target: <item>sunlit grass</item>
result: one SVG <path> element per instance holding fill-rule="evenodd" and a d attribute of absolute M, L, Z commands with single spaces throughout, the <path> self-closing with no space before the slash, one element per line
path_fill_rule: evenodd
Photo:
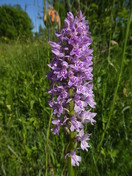
<path fill-rule="evenodd" d="M 43 42 L 35 41 L 26 43 L 16 42 L 0 44 L 0 175 L 9 176 L 21 175 L 32 176 L 42 176 L 46 173 L 51 176 L 52 175 L 59 176 L 65 174 L 64 165 L 65 161 L 64 156 L 64 147 L 65 149 L 64 137 L 62 134 L 58 137 L 53 135 L 49 129 L 51 110 L 48 104 L 49 95 L 47 93 L 49 83 L 45 75 L 48 71 L 47 63 L 52 58 L 48 44 L 48 42 Z M 87 126 L 87 131 L 92 134 L 90 142 L 91 148 L 88 152 L 82 152 L 82 162 L 79 168 L 76 168 L 76 175 L 85 175 L 94 176 L 98 175 L 102 176 L 131 175 L 132 171 L 132 162 L 131 158 L 132 154 L 132 135 L 131 131 L 132 117 L 132 89 L 131 91 L 132 83 L 132 66 L 130 45 L 125 37 L 128 31 L 128 36 L 130 36 L 129 31 L 124 28 L 123 44 L 121 43 L 113 42 L 112 33 L 107 44 L 105 41 L 107 38 L 103 37 L 101 46 L 97 45 L 98 43 L 96 36 L 93 36 L 94 44 L 93 43 L 94 53 L 94 85 L 95 99 L 97 103 L 96 110 L 97 114 L 96 121 L 97 121 L 95 127 Z M 123 49 L 125 45 L 125 51 Z"/>

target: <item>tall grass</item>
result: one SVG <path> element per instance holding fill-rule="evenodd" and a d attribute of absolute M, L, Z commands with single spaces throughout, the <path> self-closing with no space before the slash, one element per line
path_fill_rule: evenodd
<path fill-rule="evenodd" d="M 54 175 L 56 176 L 65 175 L 64 156 L 65 150 L 65 138 L 62 132 L 59 136 L 53 136 L 50 130 L 51 126 L 50 118 L 51 114 L 51 110 L 48 104 L 49 95 L 47 93 L 49 83 L 45 75 L 48 71 L 47 65 L 52 57 L 47 41 L 43 42 L 44 43 L 37 41 L 24 43 L 15 42 L 7 44 L 0 43 L 0 175 L 5 176 L 35 176 Z M 82 152 L 82 162 L 80 167 L 76 168 L 75 175 L 84 176 L 107 176 L 119 176 L 131 175 L 132 171 L 132 162 L 131 158 L 132 154 L 132 135 L 131 131 L 132 117 L 132 89 L 131 91 L 132 83 L 132 72 L 131 49 L 130 44 L 127 39 L 130 38 L 130 17 L 128 21 L 127 28 L 123 28 L 122 42 L 113 42 L 113 32 L 112 30 L 107 45 L 106 40 L 106 36 L 103 36 L 102 41 L 98 46 L 98 37 L 93 34 L 94 62 L 94 85 L 95 99 L 97 103 L 96 112 L 97 112 L 96 125 L 92 127 L 88 125 L 86 129 L 89 133 L 92 133 L 90 143 L 91 147 L 88 152 Z"/>

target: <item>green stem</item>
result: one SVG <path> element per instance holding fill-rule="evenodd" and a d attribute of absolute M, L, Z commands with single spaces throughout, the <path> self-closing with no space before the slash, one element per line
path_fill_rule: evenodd
<path fill-rule="evenodd" d="M 103 112 L 106 112 L 104 111 L 105 107 L 105 100 L 107 88 L 107 83 L 110 78 L 109 77 L 109 69 L 110 61 L 111 57 L 110 59 L 111 51 L 111 44 L 112 30 L 111 31 L 112 25 L 113 11 L 114 8 L 113 8 L 115 1 L 113 1 L 113 2 L 110 18 L 110 31 L 109 42 L 109 46 L 108 44 L 109 48 L 108 55 L 107 60 L 108 60 L 106 69 L 108 74 L 107 75 L 106 82 L 105 80 L 103 92 L 102 108 Z M 105 130 L 105 120 L 106 114 L 102 113 L 102 120 L 103 126 L 103 130 Z"/>
<path fill-rule="evenodd" d="M 49 136 L 51 123 L 51 118 L 50 116 L 48 127 L 47 134 L 47 138 L 46 151 L 45 149 L 46 153 L 46 171 L 45 176 L 49 175 L 48 174 L 48 148 Z M 51 113 L 52 115 L 52 112 Z"/>
<path fill-rule="evenodd" d="M 127 43 L 129 31 L 131 22 L 131 17 L 132 13 L 131 12 L 128 20 L 126 33 L 124 46 L 123 51 L 121 66 L 121 67 L 118 79 L 117 84 L 114 95 L 113 100 L 113 101 L 110 111 L 109 117 L 107 123 L 105 127 L 105 129 L 102 135 L 101 141 L 99 145 L 99 149 L 101 147 L 104 140 L 105 135 L 107 130 L 109 127 L 110 122 L 113 112 L 116 100 L 118 90 L 120 83 L 123 70 L 125 58 L 125 55 Z"/>
<path fill-rule="evenodd" d="M 71 163 L 71 157 L 68 157 L 68 176 L 74 176 L 74 172 L 73 167 Z"/>
<path fill-rule="evenodd" d="M 73 132 L 69 134 L 68 139 L 68 151 L 72 151 L 74 149 L 74 145 L 73 138 L 75 137 L 75 133 Z M 74 171 L 73 167 L 71 163 L 71 158 L 69 155 L 68 160 L 68 176 L 74 176 Z M 71 100 L 69 108 L 71 118 L 74 114 L 74 102 L 72 101 Z M 72 99 L 73 91 L 71 88 L 69 91 L 69 95 Z"/>

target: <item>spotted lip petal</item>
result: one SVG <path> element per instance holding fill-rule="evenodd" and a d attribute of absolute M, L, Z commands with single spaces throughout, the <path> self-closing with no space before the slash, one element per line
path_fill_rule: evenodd
<path fill-rule="evenodd" d="M 81 157 L 75 154 L 77 153 L 74 151 L 71 152 L 66 154 L 65 159 L 70 156 L 71 158 L 71 162 L 72 166 L 74 166 L 75 168 L 76 165 L 79 166 L 79 162 L 81 162 Z"/>

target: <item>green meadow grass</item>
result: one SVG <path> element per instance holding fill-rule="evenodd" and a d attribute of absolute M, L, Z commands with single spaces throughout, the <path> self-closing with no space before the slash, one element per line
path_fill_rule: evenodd
<path fill-rule="evenodd" d="M 19 43 L 21 42 L 0 43 L 0 176 L 52 176 L 58 176 L 65 175 L 65 161 L 64 156 L 65 148 L 64 135 L 60 131 L 60 136 L 54 136 L 51 131 L 51 118 L 50 120 L 51 110 L 48 104 L 49 95 L 46 93 L 49 86 L 49 82 L 45 75 L 49 71 L 47 65 L 52 57 L 49 46 L 47 41 L 33 41 L 35 42 Z M 106 45 L 105 41 L 106 37 L 102 38 L 102 42 L 99 46 L 97 36 L 93 36 L 93 42 L 94 55 L 93 62 L 94 68 L 93 72 L 94 76 L 94 91 L 97 104 L 95 111 L 97 113 L 95 126 L 88 125 L 85 130 L 92 134 L 90 142 L 91 147 L 88 152 L 81 152 L 82 161 L 79 167 L 75 169 L 75 176 L 131 176 L 132 172 L 132 88 L 132 72 L 131 49 L 130 43 L 128 43 L 128 39 L 130 36 L 130 21 L 129 19 L 125 30 L 122 43 L 114 42 L 110 36 L 109 45 Z"/>

